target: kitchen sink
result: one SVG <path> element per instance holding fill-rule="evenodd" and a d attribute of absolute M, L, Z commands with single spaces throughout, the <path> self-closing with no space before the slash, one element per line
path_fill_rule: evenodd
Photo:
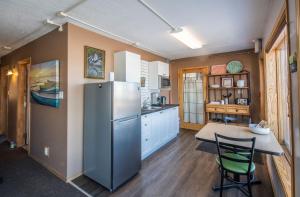
<path fill-rule="evenodd" d="M 157 110 L 163 108 L 159 106 L 149 106 L 151 107 L 143 108 L 141 109 L 143 110 Z"/>

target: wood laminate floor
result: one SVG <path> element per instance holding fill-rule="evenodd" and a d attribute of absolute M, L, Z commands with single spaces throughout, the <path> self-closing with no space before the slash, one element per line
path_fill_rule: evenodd
<path fill-rule="evenodd" d="M 196 150 L 196 149 L 201 142 L 194 138 L 195 132 L 187 130 L 181 130 L 179 136 L 173 141 L 145 160 L 143 161 L 140 173 L 113 193 L 111 193 L 85 176 L 81 176 L 72 181 L 92 196 L 107 197 L 105 196 L 126 197 L 177 197 L 206 197 L 219 196 L 219 192 L 212 191 L 212 186 L 219 183 L 219 172 L 215 160 L 215 155 L 207 152 Z M 262 184 L 253 186 L 252 189 L 254 196 L 261 196 L 272 197 L 273 195 L 272 189 L 266 165 L 256 163 L 256 177 L 263 182 Z M 232 197 L 239 196 L 244 196 L 242 193 L 235 189 L 225 191 L 223 196 L 228 196 Z"/>

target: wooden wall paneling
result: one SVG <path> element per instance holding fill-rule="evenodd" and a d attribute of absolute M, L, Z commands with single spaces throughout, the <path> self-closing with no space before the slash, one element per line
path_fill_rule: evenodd
<path fill-rule="evenodd" d="M 266 76 L 267 74 L 266 81 L 266 98 L 267 106 L 266 104 L 267 109 L 266 114 L 267 112 L 267 120 L 270 127 L 273 130 L 274 134 L 277 138 L 278 140 L 278 111 L 277 107 L 273 107 L 278 105 L 277 96 L 277 80 L 276 61 L 276 57 L 275 53 L 269 53 L 267 54 L 266 55 Z"/>

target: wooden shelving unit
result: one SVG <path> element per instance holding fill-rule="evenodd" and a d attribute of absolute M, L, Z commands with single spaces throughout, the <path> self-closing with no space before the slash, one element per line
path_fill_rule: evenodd
<path fill-rule="evenodd" d="M 211 119 L 213 115 L 217 116 L 218 115 L 222 117 L 222 120 L 226 116 L 233 116 L 237 118 L 241 115 L 241 120 L 245 116 L 250 116 L 250 105 L 237 105 L 234 101 L 238 98 L 246 98 L 250 101 L 251 96 L 250 87 L 250 73 L 246 71 L 242 72 L 233 74 L 228 73 L 220 75 L 208 75 L 208 81 L 207 85 L 208 95 L 208 101 L 206 105 L 206 111 L 208 114 L 208 119 Z M 219 101 L 224 99 L 222 95 L 227 95 L 232 92 L 232 96 L 229 99 L 229 103 L 226 105 L 210 104 L 211 101 Z M 228 88 L 226 87 L 222 87 L 222 78 L 233 78 L 233 87 Z M 245 80 L 245 87 L 237 87 L 236 84 L 238 80 Z M 220 87 L 216 88 L 211 87 L 212 84 L 219 84 Z"/>

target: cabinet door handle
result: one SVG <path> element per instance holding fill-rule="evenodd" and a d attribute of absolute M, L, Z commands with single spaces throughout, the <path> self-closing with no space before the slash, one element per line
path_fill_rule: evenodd
<path fill-rule="evenodd" d="M 147 126 L 147 124 L 144 125 Z"/>
<path fill-rule="evenodd" d="M 148 138 L 146 138 L 145 141 L 148 141 Z"/>

